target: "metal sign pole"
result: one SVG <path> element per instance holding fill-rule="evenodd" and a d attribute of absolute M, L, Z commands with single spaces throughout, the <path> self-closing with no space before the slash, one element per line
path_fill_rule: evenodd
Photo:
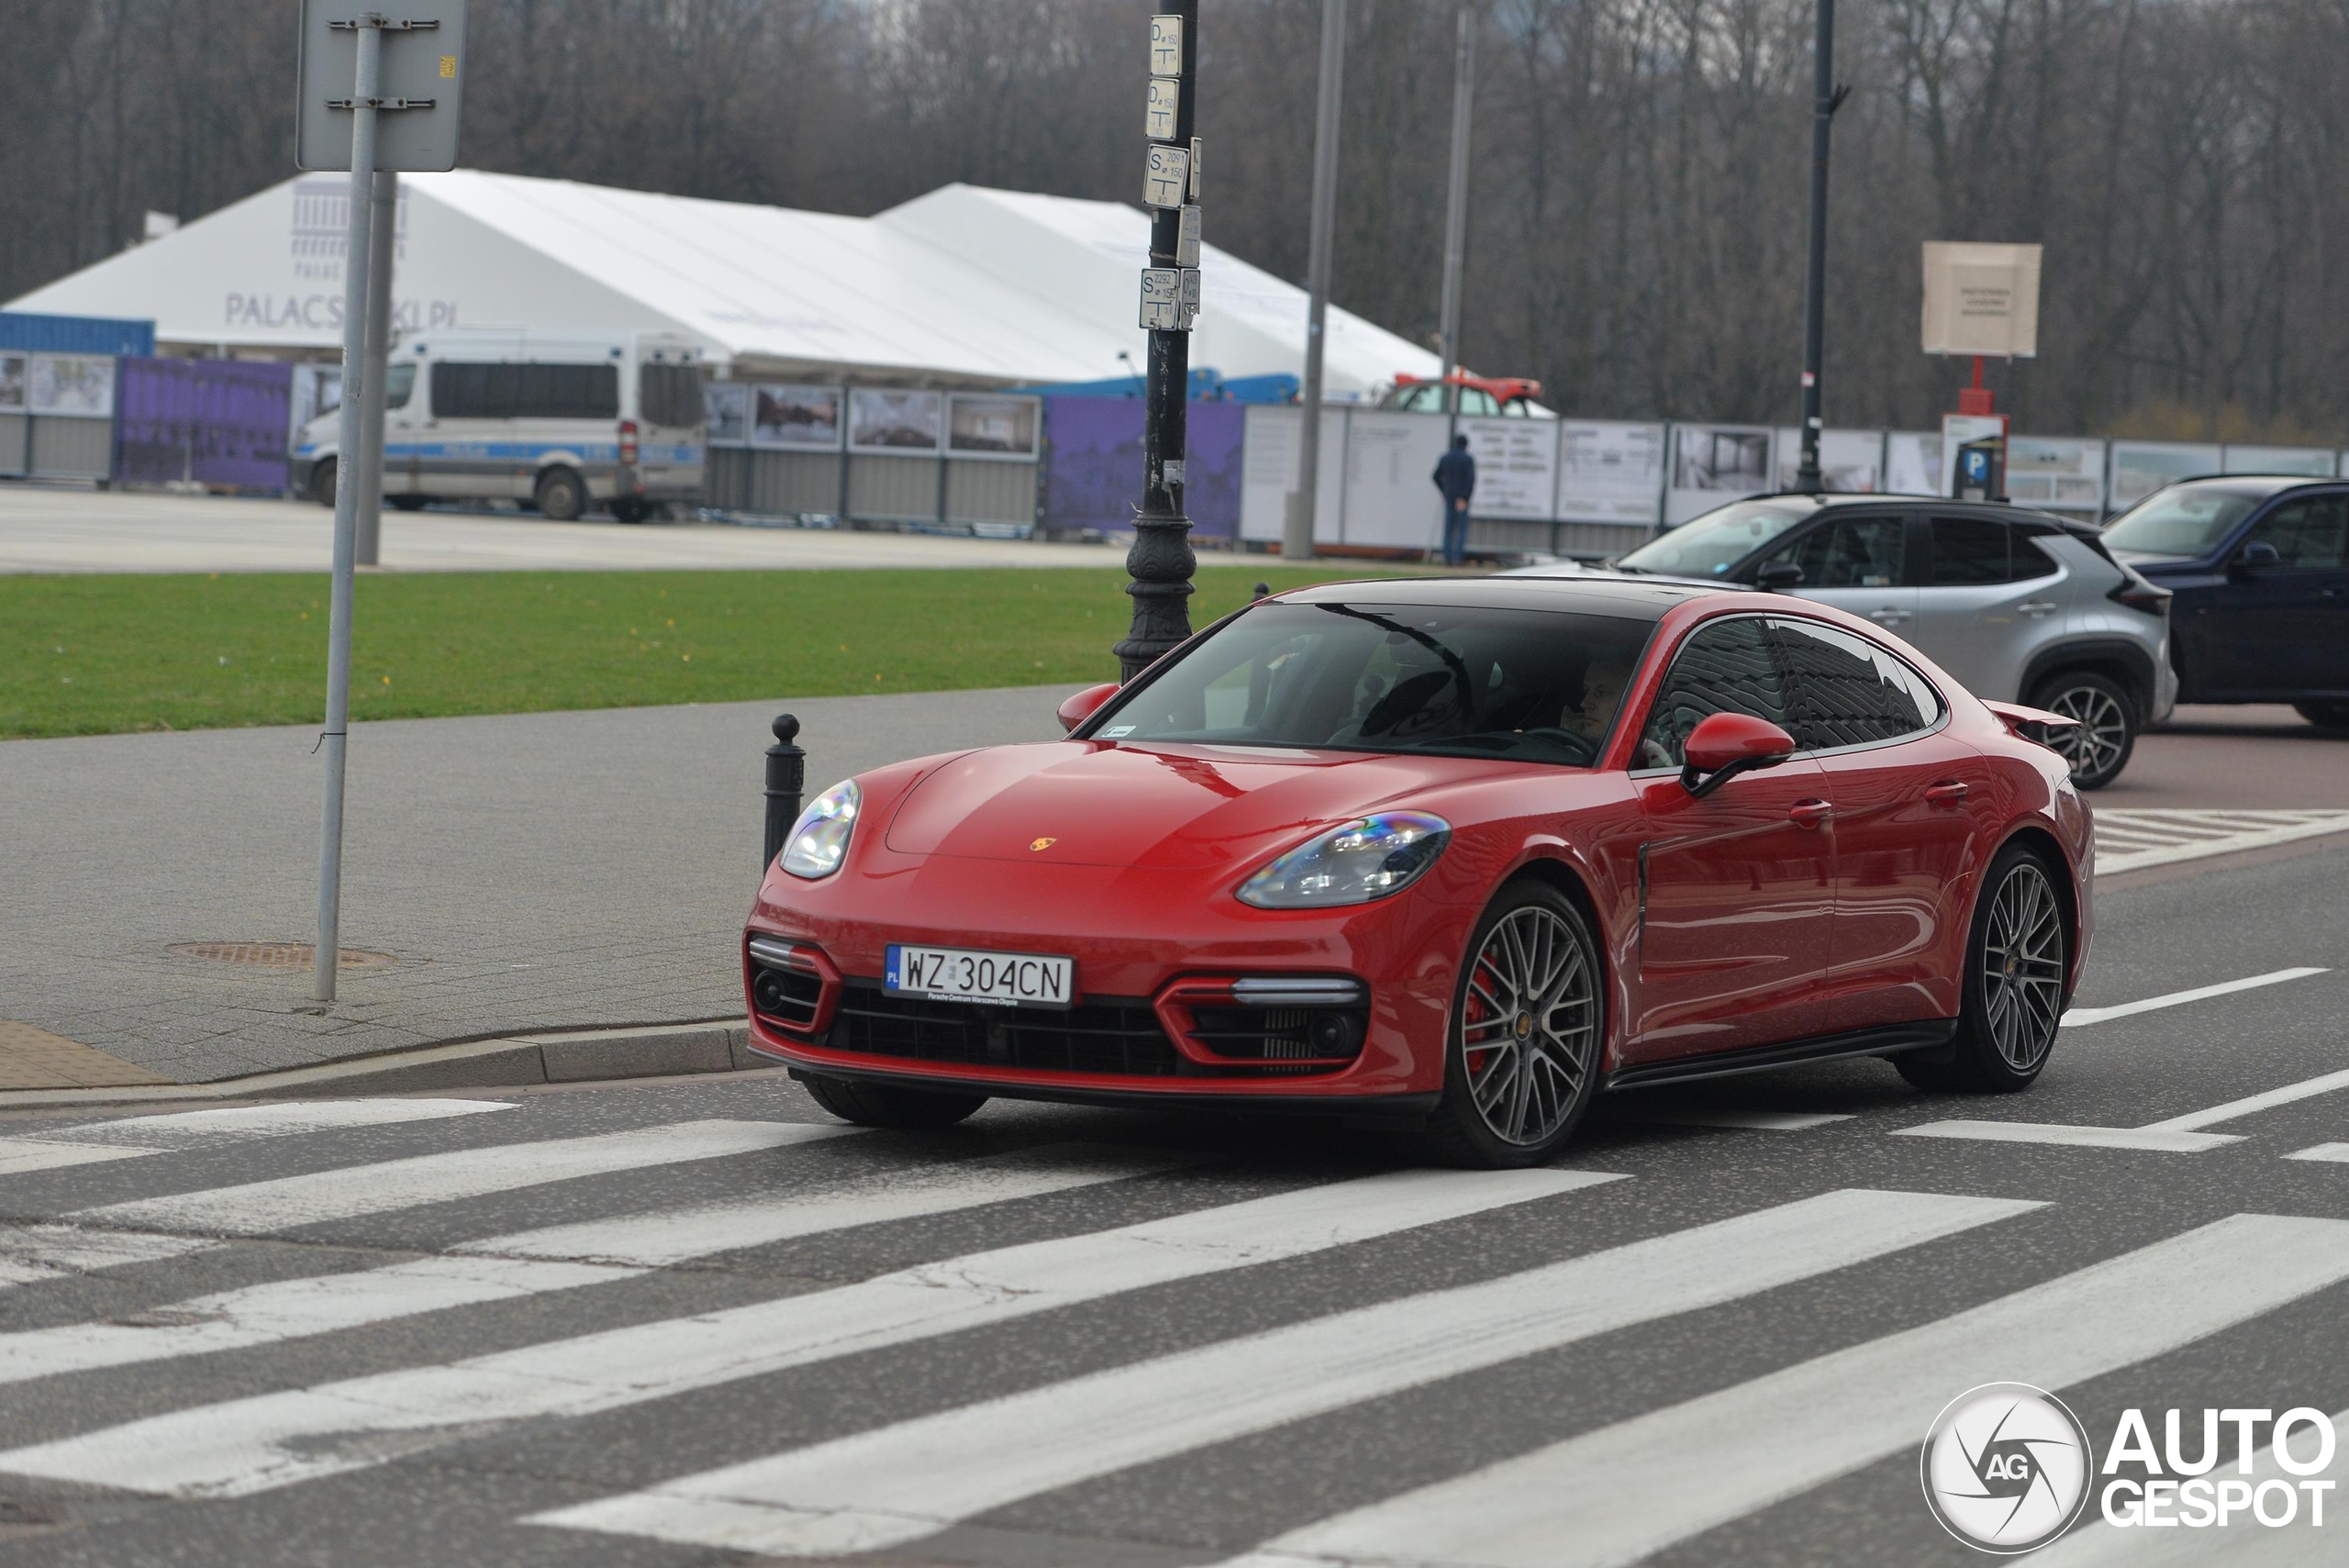
<path fill-rule="evenodd" d="M 345 469 L 337 486 L 329 628 L 329 666 L 324 743 L 325 773 L 319 867 L 318 917 L 314 974 L 314 1001 L 330 1003 L 336 995 L 340 891 L 357 510 L 366 474 Z M 357 56 L 354 87 L 343 322 L 343 389 L 338 449 L 348 455 L 362 453 L 366 438 L 365 339 L 368 265 L 372 250 L 372 179 L 375 162 L 377 101 L 381 95 L 382 17 L 371 13 L 355 20 Z"/>
<path fill-rule="evenodd" d="M 389 414 L 385 395 L 390 329 L 390 305 L 399 174 L 385 168 L 373 172 L 371 205 L 371 244 L 367 270 L 366 345 L 365 349 L 366 402 L 373 416 L 365 424 L 363 449 L 357 454 L 365 481 L 360 492 L 356 547 L 357 564 L 370 566 L 379 565 L 385 425 Z"/>
<path fill-rule="evenodd" d="M 1303 384 L 1297 486 L 1288 495 L 1282 550 L 1285 561 L 1310 561 L 1314 551 L 1317 516 L 1326 317 L 1333 239 L 1346 17 L 1346 0 L 1323 0 L 1320 65 L 1308 250 L 1308 322 Z"/>

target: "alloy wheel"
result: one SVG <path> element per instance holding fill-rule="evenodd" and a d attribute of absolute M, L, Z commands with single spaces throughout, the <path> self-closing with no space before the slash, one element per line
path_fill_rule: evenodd
<path fill-rule="evenodd" d="M 1992 1041 L 2009 1067 L 2019 1073 L 2032 1073 L 2053 1046 L 2059 1024 L 2064 974 L 2064 932 L 2060 908 L 2044 870 L 2033 861 L 2015 864 L 1996 891 L 1984 940 L 1982 961 L 1985 1014 Z"/>
<path fill-rule="evenodd" d="M 2058 734 L 2055 747 L 2065 758 L 2076 778 L 2096 778 L 2116 766 L 2125 751 L 2128 740 L 2127 717 L 2121 704 L 2108 692 L 2094 686 L 2084 685 L 2067 688 L 2049 700 L 2048 710 L 2075 721 L 2075 728 Z"/>
<path fill-rule="evenodd" d="M 1508 1143 L 1535 1145 L 1556 1133 L 1573 1115 L 1597 1061 L 1597 1010 L 1593 972 L 1578 932 L 1557 911 L 1536 905 L 1513 909 L 1491 929 L 1471 968 L 1462 1024 L 1464 1062 L 1470 1096 L 1487 1129 Z"/>

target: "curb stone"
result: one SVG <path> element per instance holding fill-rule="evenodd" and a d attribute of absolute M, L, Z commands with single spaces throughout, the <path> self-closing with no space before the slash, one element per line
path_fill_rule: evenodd
<path fill-rule="evenodd" d="M 153 1102 L 482 1088 L 725 1073 L 775 1065 L 747 1050 L 747 1025 L 727 1019 L 679 1025 L 517 1035 L 411 1049 L 339 1062 L 198 1084 L 0 1092 L 0 1110 L 130 1105 Z"/>

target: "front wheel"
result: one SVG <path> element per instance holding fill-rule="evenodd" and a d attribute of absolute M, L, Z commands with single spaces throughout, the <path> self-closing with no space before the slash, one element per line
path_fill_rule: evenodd
<path fill-rule="evenodd" d="M 1533 1166 L 1550 1160 L 1568 1141 L 1597 1090 L 1603 1038 L 1604 1008 L 1600 970 L 1589 924 L 1572 902 L 1548 884 L 1524 881 L 1506 889 L 1474 929 L 1452 1011 L 1443 1094 L 1426 1133 L 1431 1152 L 1445 1162 L 1489 1169 Z"/>
<path fill-rule="evenodd" d="M 2074 784 L 2083 791 L 2101 788 L 2119 775 L 2130 760 L 2138 728 L 2135 704 L 2117 684 L 2101 674 L 2083 671 L 2057 673 L 2038 685 L 2030 704 L 2076 721 L 2074 728 L 2057 732 L 2052 743 L 2069 762 Z"/>
<path fill-rule="evenodd" d="M 337 462 L 328 458 L 317 463 L 312 470 L 308 486 L 310 498 L 322 506 L 331 508 L 336 505 Z"/>
<path fill-rule="evenodd" d="M 985 1103 L 985 1095 L 907 1088 L 808 1074 L 800 1079 L 812 1098 L 826 1110 L 841 1118 L 860 1125 L 903 1129 L 933 1129 L 956 1124 L 971 1116 Z"/>
<path fill-rule="evenodd" d="M 2319 701 L 2294 703 L 2295 710 L 2310 723 L 2322 728 L 2349 729 L 2349 701 Z"/>
<path fill-rule="evenodd" d="M 2068 936 L 2062 901 L 2046 862 L 2030 849 L 2011 843 L 1993 860 L 1969 936 L 1959 1029 L 1953 1044 L 1941 1050 L 1904 1054 L 1893 1059 L 1903 1077 L 1917 1087 L 1938 1091 L 2010 1093 L 2025 1088 L 2038 1077 L 2055 1041 L 2064 1003 Z"/>

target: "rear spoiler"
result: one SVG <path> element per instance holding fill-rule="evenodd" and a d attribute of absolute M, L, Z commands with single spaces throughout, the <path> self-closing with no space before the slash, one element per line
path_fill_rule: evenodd
<path fill-rule="evenodd" d="M 2077 728 L 2077 720 L 2045 710 L 2021 705 L 1986 700 L 1984 706 L 2000 719 L 2009 732 L 2022 739 L 2051 746 L 2053 735 L 2063 729 Z"/>

